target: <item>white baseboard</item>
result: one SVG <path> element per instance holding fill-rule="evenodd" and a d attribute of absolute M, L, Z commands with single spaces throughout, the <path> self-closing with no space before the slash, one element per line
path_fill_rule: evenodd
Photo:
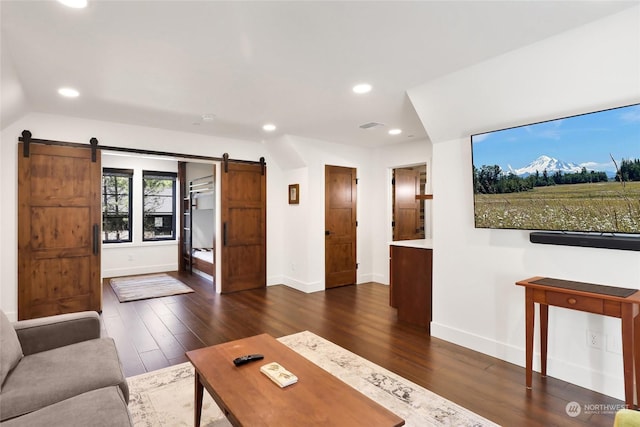
<path fill-rule="evenodd" d="M 213 276 L 200 270 L 194 268 L 192 271 L 192 273 L 209 281 L 213 282 Z"/>
<path fill-rule="evenodd" d="M 370 282 L 375 282 L 380 284 L 389 285 L 389 279 L 388 275 L 380 274 L 375 274 L 375 273 L 370 275 L 371 277 Z M 358 283 L 362 283 L 364 282 L 360 282 Z"/>
<path fill-rule="evenodd" d="M 573 364 L 568 361 L 547 357 L 547 375 L 553 377 L 624 401 L 624 380 L 622 376 L 622 369 L 619 376 L 612 376 L 607 373 L 593 370 L 588 367 Z M 518 347 L 484 337 L 432 321 L 431 326 L 431 335 L 435 337 L 523 367 L 525 359 L 525 347 Z M 539 353 L 535 353 L 533 359 L 533 370 L 537 372 L 541 370 Z M 603 402 L 577 402 L 583 404 L 598 404 Z M 525 383 L 524 372 L 522 380 L 524 388 Z M 524 344 L 524 332 L 523 334 L 523 346 Z"/>
<path fill-rule="evenodd" d="M 17 311 L 6 311 L 4 312 L 10 322 L 16 322 L 18 317 L 17 316 Z"/>
<path fill-rule="evenodd" d="M 267 277 L 267 286 L 282 284 L 284 283 L 284 279 L 282 275 L 276 275 L 278 276 L 273 276 Z"/>
<path fill-rule="evenodd" d="M 105 269 L 102 273 L 102 278 L 108 278 L 125 276 L 145 274 L 159 273 L 173 271 L 177 271 L 178 267 L 177 263 L 172 263 L 173 264 L 143 266 L 124 268 L 109 269 Z"/>
<path fill-rule="evenodd" d="M 374 280 L 374 275 L 370 273 L 366 274 L 359 274 L 358 272 L 357 277 L 357 284 L 364 283 L 373 282 Z"/>
<path fill-rule="evenodd" d="M 288 286 L 306 293 L 311 293 L 325 290 L 324 289 L 324 285 L 321 281 L 315 282 L 311 282 L 305 283 L 289 277 L 284 276 L 282 282 L 284 284 Z"/>

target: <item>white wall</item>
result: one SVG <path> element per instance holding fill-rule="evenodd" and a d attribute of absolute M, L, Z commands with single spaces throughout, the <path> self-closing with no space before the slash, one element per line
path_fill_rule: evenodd
<path fill-rule="evenodd" d="M 426 194 L 431 194 L 432 144 L 427 140 L 418 140 L 404 143 L 390 145 L 378 148 L 373 151 L 373 173 L 372 178 L 374 191 L 372 195 L 372 209 L 368 212 L 372 217 L 372 239 L 373 281 L 384 284 L 389 284 L 389 248 L 388 244 L 392 239 L 392 188 L 391 181 L 393 168 L 411 166 L 419 164 L 427 164 L 427 173 Z M 427 238 L 431 237 L 432 219 L 431 209 L 434 202 L 427 200 L 425 204 L 425 233 Z"/>
<path fill-rule="evenodd" d="M 473 202 L 469 134 L 628 104 L 640 101 L 640 6 L 611 17 L 493 59 L 409 91 L 410 97 L 433 142 L 433 243 L 434 247 L 433 296 L 433 335 L 505 360 L 524 366 L 524 291 L 513 282 L 536 275 L 640 289 L 640 252 L 530 244 L 527 231 L 475 229 L 473 225 Z M 586 329 L 602 332 L 609 340 L 620 340 L 620 320 L 565 309 L 551 308 L 549 318 L 549 375 L 620 399 L 624 399 L 621 355 L 608 345 L 599 351 L 586 346 Z"/>
<path fill-rule="evenodd" d="M 324 213 L 325 201 L 324 194 L 325 165 L 331 165 L 356 168 L 359 181 L 357 188 L 357 216 L 358 220 L 357 239 L 357 261 L 359 265 L 357 279 L 358 283 L 371 281 L 373 268 L 371 255 L 372 205 L 372 194 L 375 190 L 372 180 L 372 160 L 371 150 L 289 135 L 284 140 L 289 150 L 295 150 L 295 161 L 287 160 L 291 168 L 284 171 L 284 178 L 282 199 L 285 203 L 283 213 L 283 244 L 281 253 L 283 262 L 283 283 L 306 292 L 324 291 L 324 247 L 325 237 Z M 300 203 L 296 205 L 288 205 L 286 190 L 289 184 L 300 184 Z M 274 147 L 274 151 L 281 150 L 281 143 Z"/>
<path fill-rule="evenodd" d="M 132 231 L 132 242 L 122 243 L 110 243 L 102 244 L 101 264 L 102 278 L 104 278 L 178 270 L 178 245 L 180 232 L 179 227 L 179 217 L 176 217 L 176 240 L 169 241 L 143 242 L 142 205 L 143 183 L 142 175 L 144 170 L 155 171 L 177 172 L 177 161 L 139 156 L 122 155 L 106 152 L 102 153 L 102 167 L 129 169 L 133 170 L 132 191 Z M 180 209 L 179 203 L 176 210 L 178 216 Z M 176 189 L 179 193 L 179 182 Z"/>
<path fill-rule="evenodd" d="M 2 59 L 0 62 L 0 92 L 2 95 L 0 98 L 0 129 L 4 129 L 8 125 L 16 120 L 27 112 L 27 99 L 22 86 L 18 78 L 13 62 L 12 58 L 4 38 L 0 38 L 0 48 L 2 52 Z"/>
<path fill-rule="evenodd" d="M 427 163 L 427 191 L 430 191 L 431 145 L 427 140 L 421 140 L 391 145 L 373 150 L 330 143 L 291 135 L 286 135 L 273 147 L 268 144 L 270 151 L 278 152 L 285 147 L 289 157 L 278 156 L 276 160 L 283 164 L 283 188 L 296 183 L 300 185 L 300 203 L 296 205 L 284 204 L 283 217 L 283 236 L 282 257 L 283 283 L 306 292 L 316 292 L 324 289 L 324 193 L 325 165 L 343 166 L 356 168 L 359 181 L 357 188 L 357 214 L 358 220 L 357 239 L 358 283 L 373 281 L 384 284 L 389 284 L 389 252 L 388 243 L 391 239 L 391 170 L 396 167 Z M 427 221 L 430 221 L 430 202 L 427 202 Z M 286 203 L 288 197 L 284 192 L 282 200 Z"/>

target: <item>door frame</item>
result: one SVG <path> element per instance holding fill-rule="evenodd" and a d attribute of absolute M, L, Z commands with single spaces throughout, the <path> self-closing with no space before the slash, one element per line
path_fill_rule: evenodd
<path fill-rule="evenodd" d="M 432 194 L 431 179 L 431 163 L 427 161 L 414 163 L 389 166 L 387 169 L 387 178 L 386 217 L 386 222 L 385 231 L 386 241 L 390 242 L 393 241 L 393 229 L 392 225 L 393 217 L 393 187 L 392 182 L 394 169 L 404 168 L 408 168 L 425 165 L 426 167 L 426 184 L 423 190 L 426 194 Z M 425 220 L 425 238 L 430 239 L 432 235 L 432 220 L 431 207 L 427 203 L 432 202 L 429 200 L 424 200 Z"/>
<path fill-rule="evenodd" d="M 326 242 L 327 238 L 326 234 L 327 220 L 326 212 L 328 207 L 327 192 L 327 168 L 331 167 L 349 169 L 355 172 L 355 181 L 352 185 L 355 192 L 355 220 L 352 243 L 354 248 L 354 252 L 353 256 L 355 265 L 355 273 L 354 284 L 358 284 L 358 271 L 357 273 L 358 257 L 357 245 L 358 239 L 357 226 L 358 218 L 357 214 L 358 210 L 357 184 L 358 180 L 357 175 L 357 167 L 353 166 L 343 166 L 324 164 L 323 173 L 323 192 L 324 196 L 323 217 L 323 230 L 325 231 L 323 239 L 324 246 L 323 251 L 324 256 L 323 269 L 324 285 L 323 289 L 328 289 L 344 285 L 327 286 L 327 246 Z"/>

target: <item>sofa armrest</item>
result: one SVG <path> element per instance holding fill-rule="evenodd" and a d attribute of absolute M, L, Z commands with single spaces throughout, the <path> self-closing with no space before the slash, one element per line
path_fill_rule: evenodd
<path fill-rule="evenodd" d="M 100 338 L 101 332 L 101 327 L 98 313 L 94 311 L 86 311 L 84 312 L 72 313 L 20 321 L 13 323 L 24 354 L 27 355 L 44 351 L 92 339 Z"/>

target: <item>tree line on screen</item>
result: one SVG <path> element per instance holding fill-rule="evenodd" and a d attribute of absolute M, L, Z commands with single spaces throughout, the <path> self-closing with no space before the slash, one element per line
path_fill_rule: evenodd
<path fill-rule="evenodd" d="M 498 165 L 489 166 L 484 165 L 478 169 L 474 164 L 473 169 L 474 190 L 475 194 L 498 194 L 528 191 L 536 187 L 572 184 L 604 182 L 610 181 L 605 172 L 588 171 L 584 166 L 580 172 L 572 173 L 564 173 L 559 171 L 549 174 L 545 169 L 541 174 L 539 171 L 526 177 L 520 177 L 511 172 L 505 174 Z M 623 159 L 614 180 L 618 182 L 640 181 L 640 159 L 628 160 Z"/>

